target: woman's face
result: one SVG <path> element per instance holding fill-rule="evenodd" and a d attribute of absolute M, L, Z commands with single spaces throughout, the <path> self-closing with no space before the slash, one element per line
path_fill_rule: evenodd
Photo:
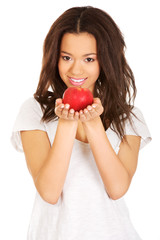
<path fill-rule="evenodd" d="M 61 42 L 60 51 L 60 55 L 58 65 L 59 73 L 61 78 L 67 86 L 68 87 L 78 86 L 81 87 L 90 89 L 93 94 L 95 83 L 99 76 L 100 72 L 100 68 L 99 63 L 97 57 L 97 46 L 95 37 L 93 35 L 86 33 L 74 34 L 70 33 L 66 33 L 63 37 Z"/>

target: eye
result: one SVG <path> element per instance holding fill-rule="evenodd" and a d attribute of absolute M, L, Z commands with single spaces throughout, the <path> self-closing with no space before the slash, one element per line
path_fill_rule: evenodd
<path fill-rule="evenodd" d="M 68 56 L 62 56 L 62 59 L 66 61 L 70 61 L 72 59 Z"/>
<path fill-rule="evenodd" d="M 85 61 L 86 62 L 91 62 L 95 61 L 95 59 L 88 57 L 90 58 L 86 58 Z"/>

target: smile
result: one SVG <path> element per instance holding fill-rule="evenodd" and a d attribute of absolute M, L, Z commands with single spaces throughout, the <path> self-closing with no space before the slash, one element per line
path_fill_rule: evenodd
<path fill-rule="evenodd" d="M 69 77 L 69 79 L 72 85 L 79 86 L 83 84 L 87 78 L 73 78 Z"/>

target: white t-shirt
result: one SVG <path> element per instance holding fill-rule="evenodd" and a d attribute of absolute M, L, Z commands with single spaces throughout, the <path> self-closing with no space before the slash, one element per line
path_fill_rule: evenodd
<path fill-rule="evenodd" d="M 136 232 L 130 220 L 129 213 L 124 201 L 123 197 L 117 200 L 113 200 L 109 198 L 105 190 L 104 185 L 95 162 L 89 143 L 84 143 L 75 139 L 69 166 L 65 182 L 62 193 L 56 205 L 53 205 L 45 202 L 37 192 L 34 205 L 28 232 L 28 240 L 139 240 L 141 239 Z M 39 103 L 34 98 L 30 98 L 23 104 L 15 122 L 11 139 L 14 147 L 19 151 L 23 151 L 20 134 L 20 130 L 41 130 L 47 132 L 51 145 L 53 143 L 58 121 L 52 121 L 48 123 L 42 122 L 41 119 L 43 114 Z M 138 108 L 134 108 L 133 112 L 141 121 L 132 116 L 134 126 L 136 134 L 127 120 L 125 126 L 125 135 L 137 135 L 141 136 L 141 148 L 145 146 L 151 139 L 151 137 L 142 114 Z M 115 152 L 118 153 L 119 147 L 121 141 L 115 132 L 109 127 L 106 132 L 108 138 Z"/>

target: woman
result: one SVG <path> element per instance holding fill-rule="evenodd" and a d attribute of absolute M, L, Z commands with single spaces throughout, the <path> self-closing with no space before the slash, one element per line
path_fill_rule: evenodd
<path fill-rule="evenodd" d="M 139 150 L 152 139 L 140 109 L 134 107 L 134 100 L 136 96 L 136 88 L 133 73 L 126 61 L 124 53 L 125 44 L 121 32 L 111 17 L 105 12 L 99 9 L 91 7 L 75 7 L 64 12 L 52 25 L 46 37 L 44 44 L 43 63 L 38 86 L 34 98 L 30 98 L 23 104 L 15 124 L 12 137 L 13 144 L 19 150 L 24 151 L 28 167 L 33 179 L 37 192 L 28 234 L 28 240 L 65 240 L 78 239 L 89 240 L 121 240 L 140 239 L 129 218 L 128 211 L 125 205 L 123 197 L 127 191 L 136 170 Z M 94 99 L 93 104 L 78 112 L 70 108 L 69 104 L 63 104 L 62 97 L 65 90 L 74 86 L 78 86 L 82 88 L 87 88 L 92 92 Z"/>

